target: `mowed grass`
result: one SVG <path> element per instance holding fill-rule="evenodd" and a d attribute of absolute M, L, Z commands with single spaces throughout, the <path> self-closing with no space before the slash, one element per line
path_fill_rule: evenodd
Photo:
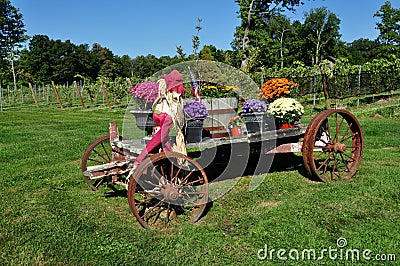
<path fill-rule="evenodd" d="M 361 265 L 371 263 L 363 259 L 362 251 L 368 249 L 373 252 L 368 255 L 374 260 L 376 254 L 387 255 L 385 265 L 394 265 L 400 261 L 400 147 L 400 120 L 399 115 L 381 118 L 372 117 L 361 109 L 354 110 L 363 127 L 365 140 L 365 150 L 361 167 L 353 180 L 330 183 L 311 182 L 303 174 L 300 154 L 276 156 L 274 171 L 263 175 L 264 181 L 255 191 L 249 191 L 248 187 L 252 176 L 242 177 L 229 193 L 217 199 L 205 217 L 195 225 L 183 224 L 178 227 L 159 230 L 142 229 L 130 212 L 126 197 L 113 195 L 106 189 L 95 192 L 91 191 L 82 178 L 80 166 L 82 156 L 87 146 L 97 138 L 107 134 L 109 122 L 115 121 L 122 127 L 124 110 L 48 109 L 15 110 L 0 112 L 0 181 L 1 193 L 0 216 L 0 265 L 275 265 L 279 263 L 290 265 L 337 265 L 352 264 L 344 255 L 347 249 L 360 249 L 360 261 L 352 261 Z M 316 258 L 302 258 L 302 251 L 312 249 L 317 252 Z M 345 238 L 348 244 L 341 249 L 344 253 L 341 257 L 337 243 L 338 238 Z M 266 246 L 268 256 L 262 261 L 257 255 L 264 256 Z M 287 251 L 279 254 L 287 260 L 280 260 L 278 254 L 279 249 Z M 338 248 L 330 256 L 325 250 Z M 299 251 L 299 258 L 295 260 L 296 254 L 294 250 Z M 311 114 L 303 120 L 311 120 Z"/>

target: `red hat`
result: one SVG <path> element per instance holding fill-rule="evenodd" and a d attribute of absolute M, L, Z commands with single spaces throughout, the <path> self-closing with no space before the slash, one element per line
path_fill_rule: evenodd
<path fill-rule="evenodd" d="M 181 93 L 186 92 L 186 91 L 183 85 L 183 78 L 181 74 L 176 70 L 173 70 L 168 74 L 164 76 L 163 77 L 166 83 L 168 92 L 169 91 L 175 91 L 179 93 Z"/>

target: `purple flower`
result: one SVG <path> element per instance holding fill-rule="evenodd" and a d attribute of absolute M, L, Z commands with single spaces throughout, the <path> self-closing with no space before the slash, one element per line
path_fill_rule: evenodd
<path fill-rule="evenodd" d="M 268 108 L 268 106 L 266 102 L 259 100 L 254 99 L 250 99 L 245 102 L 242 107 L 242 112 L 245 113 L 262 112 L 266 112 Z"/>
<path fill-rule="evenodd" d="M 208 116 L 208 112 L 206 106 L 203 104 L 199 102 L 187 102 L 184 106 L 184 110 L 185 114 L 191 118 L 204 118 Z"/>
<path fill-rule="evenodd" d="M 156 82 L 145 81 L 134 86 L 131 90 L 131 95 L 136 98 L 148 102 L 154 102 L 155 100 L 158 96 L 158 83 Z"/>

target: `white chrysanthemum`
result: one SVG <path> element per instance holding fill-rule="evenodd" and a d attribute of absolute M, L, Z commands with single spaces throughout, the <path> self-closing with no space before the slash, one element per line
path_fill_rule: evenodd
<path fill-rule="evenodd" d="M 304 107 L 296 100 L 292 98 L 279 98 L 270 104 L 268 111 L 268 113 L 272 115 L 276 118 L 283 121 L 289 122 L 293 122 L 299 120 L 304 113 Z"/>

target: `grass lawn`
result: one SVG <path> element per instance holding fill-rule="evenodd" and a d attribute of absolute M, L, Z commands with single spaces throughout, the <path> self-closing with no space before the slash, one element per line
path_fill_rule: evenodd
<path fill-rule="evenodd" d="M 187 224 L 174 228 L 155 230 L 141 228 L 130 212 L 126 197 L 113 195 L 108 189 L 92 192 L 83 180 L 80 167 L 81 158 L 88 145 L 97 138 L 108 134 L 108 122 L 115 121 L 121 126 L 125 110 L 79 109 L 59 109 L 53 108 L 16 110 L 0 112 L 0 183 L 1 193 L 0 216 L 0 265 L 275 265 L 279 263 L 290 265 L 338 265 L 351 264 L 351 255 L 355 258 L 359 250 L 359 259 L 352 262 L 364 266 L 368 261 L 363 256 L 369 257 L 376 264 L 394 265 L 400 261 L 400 119 L 398 106 L 376 106 L 351 110 L 358 117 L 364 131 L 365 150 L 361 167 L 353 180 L 330 183 L 315 183 L 302 175 L 302 163 L 299 155 L 280 156 L 279 160 L 291 159 L 291 163 L 267 174 L 262 184 L 254 192 L 247 189 L 252 177 L 242 177 L 231 191 L 215 201 L 206 216 L 195 225 Z M 374 113 L 381 113 L 383 118 L 369 117 Z M 309 122 L 312 113 L 303 119 Z"/>

